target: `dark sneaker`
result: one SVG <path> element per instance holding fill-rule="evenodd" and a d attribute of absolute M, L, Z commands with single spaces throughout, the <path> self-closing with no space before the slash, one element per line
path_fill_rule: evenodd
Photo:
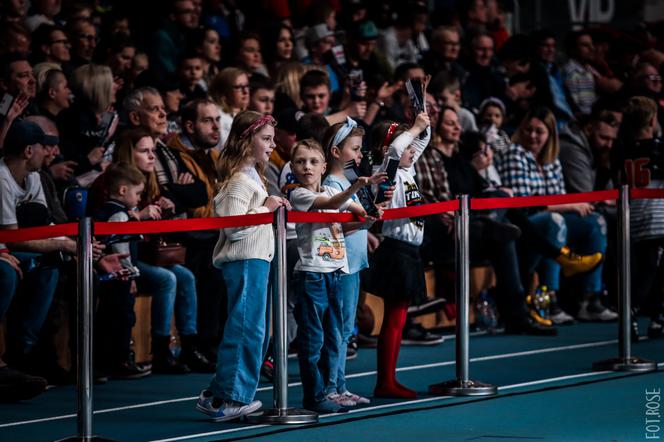
<path fill-rule="evenodd" d="M 378 338 L 373 336 L 365 335 L 361 333 L 358 333 L 357 337 L 358 347 L 363 348 L 374 348 L 377 346 Z"/>
<path fill-rule="evenodd" d="M 47 382 L 44 378 L 28 375 L 24 373 L 6 366 L 0 368 L 0 402 L 14 402 L 31 399 L 39 395 L 44 392 L 47 386 Z"/>
<path fill-rule="evenodd" d="M 520 334 L 540 336 L 557 336 L 557 329 L 552 326 L 547 326 L 535 321 L 529 317 L 524 317 L 513 321 L 506 323 L 505 330 L 505 334 Z"/>
<path fill-rule="evenodd" d="M 143 378 L 151 374 L 151 366 L 145 366 L 137 364 L 135 360 L 135 353 L 132 351 L 126 361 L 117 365 L 110 370 L 109 371 L 109 377 L 113 379 L 126 380 Z"/>
<path fill-rule="evenodd" d="M 346 360 L 351 360 L 357 358 L 358 352 L 358 350 L 350 345 L 347 347 Z"/>
<path fill-rule="evenodd" d="M 207 373 L 211 374 L 216 372 L 216 364 L 209 361 L 206 357 L 201 351 L 194 349 L 180 355 L 180 359 L 181 363 L 188 367 L 191 371 L 199 373 Z"/>
<path fill-rule="evenodd" d="M 402 345 L 416 345 L 421 346 L 436 345 L 442 343 L 445 338 L 441 335 L 433 333 L 426 329 L 421 325 L 417 323 L 414 323 L 409 326 L 407 325 L 404 329 L 402 335 Z"/>
<path fill-rule="evenodd" d="M 659 316 L 658 318 L 652 319 L 647 331 L 648 337 L 651 339 L 661 338 L 664 334 L 664 316 Z"/>

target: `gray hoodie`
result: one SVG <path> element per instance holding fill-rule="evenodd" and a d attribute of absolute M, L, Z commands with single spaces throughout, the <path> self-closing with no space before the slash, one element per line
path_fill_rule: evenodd
<path fill-rule="evenodd" d="M 560 142 L 560 148 L 559 159 L 562 166 L 566 190 L 568 193 L 585 192 L 595 191 L 596 171 L 595 162 L 592 150 L 589 142 L 582 130 L 577 126 L 567 125 L 560 130 L 559 138 Z"/>

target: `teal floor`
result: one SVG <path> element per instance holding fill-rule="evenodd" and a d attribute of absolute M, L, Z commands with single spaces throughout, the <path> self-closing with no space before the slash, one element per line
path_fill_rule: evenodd
<path fill-rule="evenodd" d="M 471 378 L 499 386 L 499 395 L 488 398 L 433 397 L 426 394 L 427 385 L 454 378 L 454 338 L 434 347 L 403 347 L 399 362 L 398 380 L 422 393 L 413 401 L 377 400 L 348 414 L 322 416 L 318 424 L 308 427 L 264 426 L 237 423 L 223 424 L 210 423 L 194 410 L 195 398 L 209 380 L 208 375 L 154 376 L 136 381 L 113 381 L 95 388 L 95 434 L 124 441 L 205 441 L 228 440 L 311 441 L 404 441 L 416 440 L 427 441 L 638 441 L 645 440 L 645 390 L 660 388 L 664 393 L 664 371 L 642 374 L 591 372 L 592 362 L 618 355 L 615 324 L 580 324 L 561 328 L 559 337 L 547 338 L 496 335 L 471 337 Z M 50 441 L 76 434 L 75 391 L 72 386 L 50 390 L 31 402 L 0 406 L 0 441 Z M 370 397 L 375 380 L 375 350 L 362 348 L 357 359 L 348 362 L 349 384 L 352 391 Z M 645 340 L 633 346 L 633 354 L 660 362 L 664 361 L 664 340 Z M 297 407 L 302 397 L 296 362 L 290 361 L 290 404 Z M 267 404 L 271 404 L 272 392 L 269 385 L 261 385 L 257 397 Z M 664 439 L 664 420 L 659 437 Z"/>

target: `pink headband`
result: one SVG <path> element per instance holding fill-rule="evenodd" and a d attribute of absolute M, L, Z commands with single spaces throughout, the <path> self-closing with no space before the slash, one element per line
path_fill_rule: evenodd
<path fill-rule="evenodd" d="M 244 138 L 252 134 L 262 127 L 268 124 L 275 126 L 277 121 L 270 115 L 264 115 L 258 119 L 242 132 L 240 138 Z"/>

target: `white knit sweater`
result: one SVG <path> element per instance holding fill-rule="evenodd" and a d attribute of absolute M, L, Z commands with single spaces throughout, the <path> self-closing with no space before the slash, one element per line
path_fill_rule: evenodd
<path fill-rule="evenodd" d="M 270 262 L 274 255 L 274 238 L 271 224 L 265 224 L 256 226 L 221 229 L 219 237 L 213 253 L 213 264 L 218 268 L 222 263 L 248 259 L 260 259 Z M 263 205 L 268 195 L 265 189 L 245 173 L 239 172 L 234 174 L 227 184 L 214 198 L 215 213 L 218 217 L 262 213 L 269 212 Z"/>

